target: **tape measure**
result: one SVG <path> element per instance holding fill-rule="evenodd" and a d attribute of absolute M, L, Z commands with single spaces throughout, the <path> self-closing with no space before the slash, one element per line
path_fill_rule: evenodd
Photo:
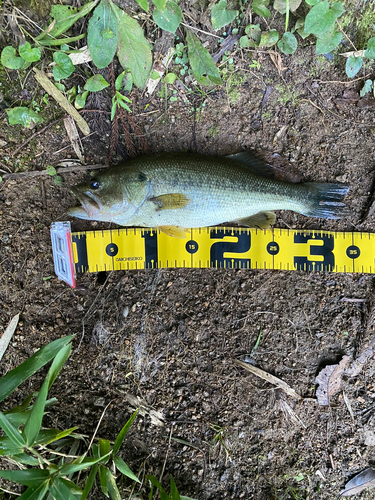
<path fill-rule="evenodd" d="M 70 222 L 55 222 L 51 228 L 52 244 L 56 275 L 75 288 L 75 274 L 117 270 L 133 270 L 163 268 L 211 268 L 289 270 L 343 272 L 375 273 L 375 233 L 333 232 L 314 230 L 292 230 L 275 228 L 266 230 L 247 228 L 219 227 L 196 228 L 187 230 L 185 239 L 171 237 L 156 229 L 126 228 L 71 233 Z"/>

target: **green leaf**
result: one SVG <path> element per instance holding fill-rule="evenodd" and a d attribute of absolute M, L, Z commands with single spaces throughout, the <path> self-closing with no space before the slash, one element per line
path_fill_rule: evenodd
<path fill-rule="evenodd" d="M 314 6 L 309 12 L 306 17 L 305 22 L 305 31 L 313 34 L 317 36 L 322 35 L 328 31 L 332 31 L 337 18 L 340 17 L 345 10 L 341 2 L 337 2 L 333 3 L 331 9 L 327 0 L 323 0 Z"/>
<path fill-rule="evenodd" d="M 126 423 L 122 429 L 119 433 L 115 441 L 113 449 L 113 454 L 116 456 L 120 448 L 129 429 L 137 415 L 138 411 L 139 410 L 136 410 Z"/>
<path fill-rule="evenodd" d="M 12 440 L 5 436 L 1 436 L 3 437 L 0 437 L 0 456 L 13 456 L 22 454 L 23 450 L 23 446 L 19 446 L 14 444 Z"/>
<path fill-rule="evenodd" d="M 121 500 L 121 496 L 119 491 L 114 477 L 108 468 L 107 470 L 106 468 L 106 481 L 109 494 L 111 499 L 114 500 Z"/>
<path fill-rule="evenodd" d="M 367 93 L 371 92 L 373 89 L 373 81 L 369 79 L 367 80 L 366 80 L 364 85 L 360 92 L 360 96 L 362 97 Z"/>
<path fill-rule="evenodd" d="M 27 469 L 25 470 L 0 470 L 0 477 L 10 480 L 23 485 L 30 486 L 35 486 L 49 478 L 50 474 L 48 470 L 36 469 Z"/>
<path fill-rule="evenodd" d="M 112 99 L 111 116 L 111 120 L 112 122 L 114 118 L 116 113 L 117 106 L 117 102 L 115 98 L 115 95 Z"/>
<path fill-rule="evenodd" d="M 61 176 L 57 175 L 58 176 L 55 176 L 53 180 L 54 180 L 54 184 L 57 186 L 62 186 L 63 184 L 63 180 Z"/>
<path fill-rule="evenodd" d="M 68 464 L 65 464 L 60 467 L 58 472 L 59 476 L 65 476 L 73 473 L 87 468 L 103 460 L 107 456 L 102 456 L 104 457 L 95 458 L 91 458 L 89 457 L 79 461 L 79 458 Z"/>
<path fill-rule="evenodd" d="M 182 12 L 179 6 L 173 1 L 167 1 L 165 8 L 161 10 L 162 9 L 155 8 L 153 12 L 153 19 L 156 24 L 162 29 L 171 33 L 175 33 L 179 25 L 182 20 Z"/>
<path fill-rule="evenodd" d="M 49 480 L 47 480 L 37 486 L 33 486 L 28 488 L 21 496 L 17 497 L 17 500 L 42 500 L 45 496 L 48 490 L 50 485 Z"/>
<path fill-rule="evenodd" d="M 71 60 L 68 55 L 64 53 L 59 51 L 54 53 L 53 56 L 54 61 L 57 65 L 53 67 L 53 73 L 55 80 L 59 81 L 59 80 L 67 78 L 74 72 L 75 68 Z"/>
<path fill-rule="evenodd" d="M 170 500 L 170 496 L 166 493 L 164 489 L 154 475 L 146 475 L 146 477 L 151 483 L 153 485 L 158 489 L 160 495 L 160 499 L 163 500 Z"/>
<path fill-rule="evenodd" d="M 102 0 L 94 11 L 88 25 L 87 42 L 93 61 L 97 68 L 101 69 L 107 67 L 111 62 L 116 52 L 118 38 L 117 19 L 113 14 L 109 4 L 106 0 Z"/>
<path fill-rule="evenodd" d="M 61 39 L 52 39 L 48 38 L 44 40 L 40 40 L 38 43 L 42 46 L 52 47 L 53 46 L 61 46 L 60 49 L 68 52 L 71 53 L 77 52 L 78 51 L 69 50 L 69 47 L 65 44 L 69 43 L 69 44 L 74 42 L 80 40 L 86 36 L 85 32 L 83 34 L 75 36 L 76 37 L 69 37 Z"/>
<path fill-rule="evenodd" d="M 55 500 L 77 500 L 77 497 L 73 495 L 72 491 L 71 490 L 60 478 L 56 477 L 53 481 L 49 488 L 49 492 Z"/>
<path fill-rule="evenodd" d="M 20 69 L 24 66 L 25 62 L 23 58 L 16 56 L 16 51 L 14 47 L 11 46 L 7 46 L 2 50 L 1 55 L 1 64 L 7 68 L 15 70 L 19 70 Z"/>
<path fill-rule="evenodd" d="M 228 24 L 232 22 L 238 14 L 238 10 L 227 10 L 227 0 L 221 0 L 212 7 L 211 14 L 211 20 L 213 29 L 217 30 Z"/>
<path fill-rule="evenodd" d="M 45 403 L 47 398 L 49 381 L 48 376 L 47 376 L 43 383 L 36 400 L 33 406 L 33 408 L 27 421 L 25 424 L 23 431 L 23 435 L 26 442 L 27 446 L 33 445 L 36 437 L 40 430 L 44 413 Z"/>
<path fill-rule="evenodd" d="M 148 0 L 136 0 L 136 1 L 142 9 L 146 12 L 148 12 L 149 8 L 149 5 Z"/>
<path fill-rule="evenodd" d="M 240 36 L 239 43 L 241 48 L 247 48 L 252 47 L 251 41 L 249 39 L 246 35 L 241 37 Z"/>
<path fill-rule="evenodd" d="M 311 35 L 309 34 L 311 33 L 306 32 L 304 28 L 305 23 L 305 19 L 303 18 L 298 18 L 295 25 L 295 29 L 301 37 L 302 38 L 304 39 Z"/>
<path fill-rule="evenodd" d="M 49 164 L 46 168 L 46 170 L 48 174 L 48 175 L 53 176 L 57 174 L 57 172 L 55 168 L 56 167 L 54 167 L 50 165 Z"/>
<path fill-rule="evenodd" d="M 88 477 L 85 484 L 82 495 L 80 499 L 81 500 L 86 500 L 90 492 L 95 481 L 96 476 L 98 469 L 98 465 L 96 464 L 94 465 L 93 465 L 91 469 Z"/>
<path fill-rule="evenodd" d="M 350 78 L 354 77 L 358 72 L 361 68 L 363 64 L 363 58 L 361 57 L 349 56 L 346 62 L 346 68 L 345 66 L 347 76 Z"/>
<path fill-rule="evenodd" d="M 282 14 L 286 14 L 286 0 L 275 0 L 273 6 L 273 8 L 277 11 Z M 300 5 L 302 1 L 303 0 L 289 0 L 289 10 L 293 12 L 297 10 Z"/>
<path fill-rule="evenodd" d="M 117 455 L 115 455 L 113 459 L 116 467 L 122 474 L 139 483 L 140 483 L 139 479 L 137 477 L 131 470 L 121 457 Z"/>
<path fill-rule="evenodd" d="M 9 438 L 16 447 L 22 447 L 26 444 L 25 440 L 23 436 L 18 430 L 8 419 L 1 411 L 0 414 L 0 426 L 6 434 L 8 438 Z"/>
<path fill-rule="evenodd" d="M 177 79 L 177 75 L 175 73 L 171 72 L 172 73 L 167 73 L 167 75 L 165 77 L 165 82 L 168 84 L 174 84 L 175 80 Z"/>
<path fill-rule="evenodd" d="M 320 2 L 322 0 L 305 0 L 305 2 L 309 5 L 313 6 Z"/>
<path fill-rule="evenodd" d="M 76 21 L 85 16 L 96 6 L 99 0 L 94 0 L 82 6 L 82 8 L 77 11 L 77 9 L 67 5 L 52 5 L 51 7 L 50 16 L 55 19 L 55 23 L 53 28 L 49 33 L 43 32 L 35 39 L 39 41 L 47 38 L 51 39 L 58 38 L 62 34 L 68 30 Z M 64 39 L 65 44 L 67 39 Z"/>
<path fill-rule="evenodd" d="M 248 35 L 249 39 L 250 47 L 255 47 L 259 45 L 261 38 L 261 31 L 260 26 L 259 24 L 255 25 L 251 24 L 247 26 L 246 25 L 245 31 L 246 35 Z"/>
<path fill-rule="evenodd" d="M 119 8 L 115 4 L 111 3 L 111 7 L 117 19 L 118 25 L 118 50 L 117 54 L 122 67 L 131 71 L 135 85 L 140 88 L 144 87 L 151 71 L 152 63 L 152 55 L 149 43 L 144 36 L 143 31 L 136 21 Z"/>
<path fill-rule="evenodd" d="M 296 50 L 298 46 L 298 43 L 296 38 L 293 34 L 289 32 L 285 32 L 282 37 L 277 44 L 278 48 L 285 54 L 293 54 Z"/>
<path fill-rule="evenodd" d="M 75 101 L 75 105 L 76 109 L 81 109 L 85 106 L 87 97 L 89 92 L 87 91 L 77 95 Z"/>
<path fill-rule="evenodd" d="M 29 128 L 33 122 L 36 123 L 44 121 L 38 114 L 32 110 L 26 107 L 14 107 L 16 108 L 7 109 L 5 110 L 8 116 L 9 124 L 11 125 L 15 125 L 19 124 L 24 126 L 25 128 Z M 0 402 L 1 400 L 1 380 L 0 383 Z"/>
<path fill-rule="evenodd" d="M 27 453 L 19 453 L 15 454 L 12 454 L 12 458 L 19 463 L 32 466 L 38 466 L 39 462 L 37 458 L 26 454 Z"/>
<path fill-rule="evenodd" d="M 123 90 L 130 93 L 132 89 L 133 85 L 133 79 L 132 75 L 130 71 L 126 71 L 125 74 L 123 82 Z"/>
<path fill-rule="evenodd" d="M 270 31 L 264 32 L 261 33 L 261 37 L 259 45 L 259 47 L 270 47 L 277 43 L 277 42 L 279 38 L 279 34 L 275 29 L 271 29 Z"/>
<path fill-rule="evenodd" d="M 193 74 L 199 84 L 204 85 L 220 85 L 222 82 L 219 71 L 207 49 L 203 46 L 199 39 L 189 30 L 186 30 L 186 37 L 188 48 L 188 52 L 189 60 Z"/>
<path fill-rule="evenodd" d="M 46 445 L 59 440 L 67 436 L 68 436 L 77 429 L 78 429 L 78 427 L 74 427 L 63 431 L 61 431 L 57 429 L 49 429 L 41 430 L 35 440 L 35 444 L 38 445 Z"/>
<path fill-rule="evenodd" d="M 84 87 L 85 90 L 93 92 L 97 92 L 100 91 L 109 86 L 109 83 L 104 79 L 102 75 L 98 74 L 96 74 L 88 79 L 85 84 Z"/>
<path fill-rule="evenodd" d="M 156 7 L 157 8 L 163 10 L 165 8 L 167 1 L 168 0 L 153 0 L 153 2 Z"/>
<path fill-rule="evenodd" d="M 19 53 L 22 58 L 26 61 L 31 63 L 40 60 L 41 56 L 41 52 L 39 48 L 38 47 L 32 48 L 29 42 L 27 42 L 23 45 L 19 46 Z"/>
<path fill-rule="evenodd" d="M 106 473 L 107 469 L 105 466 L 101 465 L 99 465 L 99 476 L 101 489 L 104 495 L 108 497 L 108 491 L 107 478 Z"/>
<path fill-rule="evenodd" d="M 180 495 L 181 500 L 195 500 L 197 499 L 193 499 L 193 498 L 181 495 L 181 497 Z"/>
<path fill-rule="evenodd" d="M 155 70 L 153 70 L 150 76 L 151 79 L 154 80 L 159 80 L 161 78 L 159 73 Z"/>
<path fill-rule="evenodd" d="M 316 45 L 316 55 L 324 54 L 328 53 L 335 49 L 340 43 L 342 39 L 342 33 L 337 31 L 330 31 L 317 38 Z"/>
<path fill-rule="evenodd" d="M 29 418 L 26 423 L 23 430 L 23 435 L 28 446 L 31 446 L 34 442 L 40 430 L 44 413 L 44 410 L 47 398 L 48 392 L 70 354 L 71 350 L 71 344 L 62 347 L 58 353 L 56 354 L 46 377 L 39 392 L 30 414 Z"/>
<path fill-rule="evenodd" d="M 99 449 L 100 457 L 107 456 L 107 458 L 101 462 L 104 463 L 102 464 L 106 464 L 108 462 L 111 449 L 110 442 L 107 440 L 103 439 L 99 439 Z"/>
<path fill-rule="evenodd" d="M 373 37 L 369 39 L 367 44 L 367 48 L 365 51 L 364 56 L 371 59 L 375 59 L 375 37 Z"/>
<path fill-rule="evenodd" d="M 252 4 L 252 8 L 256 14 L 257 14 L 266 18 L 270 17 L 271 15 L 269 9 L 265 6 L 269 4 L 269 0 L 254 0 Z"/>
<path fill-rule="evenodd" d="M 172 500 L 181 500 L 181 498 L 177 489 L 173 476 L 171 476 L 170 479 L 170 495 Z"/>

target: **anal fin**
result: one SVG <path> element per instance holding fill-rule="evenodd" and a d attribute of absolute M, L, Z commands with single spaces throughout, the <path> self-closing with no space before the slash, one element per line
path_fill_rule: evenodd
<path fill-rule="evenodd" d="M 256 227 L 261 229 L 265 229 L 269 228 L 274 224 L 276 220 L 276 216 L 274 212 L 270 211 L 262 211 L 264 212 L 259 212 L 249 217 L 236 220 L 238 223 L 250 227 Z"/>
<path fill-rule="evenodd" d="M 169 236 L 177 238 L 184 239 L 186 238 L 186 231 L 188 230 L 183 227 L 179 226 L 158 226 L 157 229 L 158 229 L 165 234 Z"/>

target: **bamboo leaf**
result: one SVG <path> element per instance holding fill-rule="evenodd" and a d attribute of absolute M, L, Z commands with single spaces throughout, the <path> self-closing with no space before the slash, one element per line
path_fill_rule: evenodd
<path fill-rule="evenodd" d="M 49 471 L 40 469 L 29 469 L 25 470 L 0 470 L 0 477 L 10 480 L 23 485 L 30 486 L 36 486 L 50 477 Z"/>
<path fill-rule="evenodd" d="M 0 402 L 2 401 L 11 393 L 23 382 L 52 359 L 59 352 L 61 348 L 67 345 L 74 337 L 74 334 L 54 341 L 38 350 L 36 353 L 20 365 L 6 374 L 0 380 Z"/>
<path fill-rule="evenodd" d="M 124 461 L 123 459 L 116 455 L 113 459 L 116 467 L 122 474 L 139 483 L 141 482 L 139 480 Z"/>
<path fill-rule="evenodd" d="M 130 427 L 137 415 L 138 411 L 137 409 L 126 423 L 118 435 L 115 441 L 113 449 L 113 455 L 117 455 L 118 452 Z"/>
<path fill-rule="evenodd" d="M 21 448 L 22 447 L 26 444 L 25 440 L 23 436 L 18 430 L 8 419 L 1 411 L 0 414 L 0 425 L 8 437 L 12 442 L 14 445 Z"/>

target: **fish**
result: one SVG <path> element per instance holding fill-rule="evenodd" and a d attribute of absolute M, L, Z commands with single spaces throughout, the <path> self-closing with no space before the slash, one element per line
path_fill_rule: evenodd
<path fill-rule="evenodd" d="M 351 215 L 343 200 L 350 187 L 337 183 L 293 183 L 273 178 L 269 165 L 252 153 L 244 152 L 227 156 L 213 156 L 182 152 L 176 152 L 137 157 L 108 169 L 89 180 L 72 188 L 81 205 L 67 209 L 67 214 L 81 219 L 111 222 L 122 226 L 156 228 L 171 236 L 184 238 L 186 228 L 213 226 L 227 222 L 234 222 L 250 227 L 268 228 L 275 223 L 276 217 L 273 210 L 289 210 L 311 217 L 335 219 Z"/>

